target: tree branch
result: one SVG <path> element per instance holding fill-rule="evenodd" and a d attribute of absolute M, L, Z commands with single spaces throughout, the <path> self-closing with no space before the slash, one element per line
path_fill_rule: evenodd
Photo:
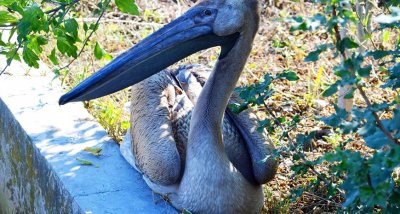
<path fill-rule="evenodd" d="M 53 15 L 60 10 L 68 6 L 72 7 L 72 6 L 78 2 L 79 2 L 79 0 L 75 0 L 68 4 L 61 2 L 49 1 L 49 2 L 60 5 L 60 6 L 57 7 L 44 12 L 46 14 L 51 14 L 51 18 L 50 16 L 51 19 Z M 9 24 L 6 24 L 0 25 L 0 28 L 7 27 L 13 27 L 17 25 L 19 23 L 13 23 Z"/>
<path fill-rule="evenodd" d="M 64 69 L 69 67 L 82 53 L 84 49 L 91 37 L 94 33 L 98 27 L 101 19 L 103 16 L 106 10 L 106 9 L 111 1 L 112 0 L 108 0 L 106 4 L 104 5 L 100 15 L 97 20 L 94 27 L 91 31 L 89 35 L 86 37 L 80 50 L 77 56 L 77 58 L 72 59 L 69 63 L 61 68 L 59 69 Z"/>
<path fill-rule="evenodd" d="M 334 28 L 335 37 L 336 39 L 336 43 L 342 40 L 341 39 L 341 38 L 338 24 L 336 23 L 335 23 L 333 28 Z M 332 17 L 335 17 L 337 14 L 336 9 L 336 5 L 332 5 Z M 343 57 L 346 58 L 346 57 L 345 53 L 342 53 Z"/>
<path fill-rule="evenodd" d="M 376 112 L 372 111 L 372 105 L 366 94 L 360 85 L 356 84 L 356 87 L 360 93 L 369 108 L 370 108 L 374 118 L 376 122 L 377 127 L 380 129 L 389 140 L 391 142 L 397 145 L 400 145 L 400 142 L 392 136 L 390 132 L 383 126 L 382 122 Z M 335 33 L 335 35 L 337 42 L 341 39 L 339 31 L 338 26 L 336 23 L 334 27 Z M 332 15 L 335 15 L 336 13 L 336 5 L 332 6 Z M 347 55 L 343 52 L 341 53 L 344 60 L 347 59 L 346 56 Z"/>
<path fill-rule="evenodd" d="M 61 5 L 57 7 L 49 10 L 44 12 L 47 14 L 51 14 L 55 13 L 64 8 L 67 6 L 71 6 L 77 3 L 78 1 L 79 3 L 79 0 L 75 0 L 71 2 L 72 3 L 67 4 L 60 2 L 56 2 Z M 52 2 L 54 3 L 53 0 Z"/>
<path fill-rule="evenodd" d="M 18 46 L 12 55 L 9 59 L 11 60 L 7 61 L 7 65 L 0 71 L 0 76 L 4 73 L 6 69 L 10 66 L 13 59 L 16 55 L 17 54 L 19 49 L 22 47 L 22 43 L 24 43 L 24 41 L 22 41 Z"/>
<path fill-rule="evenodd" d="M 358 89 L 360 93 L 367 105 L 369 109 L 370 109 L 377 124 L 377 126 L 384 134 L 389 140 L 390 141 L 395 144 L 400 145 L 400 142 L 392 136 L 392 134 L 384 127 L 382 122 L 377 114 L 377 113 L 372 110 L 372 105 L 366 94 L 360 85 L 357 85 L 357 89 Z"/>

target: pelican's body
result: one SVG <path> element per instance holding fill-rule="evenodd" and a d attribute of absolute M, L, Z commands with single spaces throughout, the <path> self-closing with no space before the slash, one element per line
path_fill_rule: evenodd
<path fill-rule="evenodd" d="M 210 151 L 204 150 L 204 154 L 199 156 L 209 163 L 204 164 L 205 169 L 201 169 L 199 164 L 195 164 L 195 175 L 187 176 L 194 179 L 188 181 L 188 189 L 179 193 L 182 188 L 180 184 L 185 167 L 185 152 L 188 142 L 190 120 L 194 106 L 199 95 L 203 82 L 197 78 L 191 80 L 195 75 L 204 74 L 200 79 L 207 79 L 209 71 L 201 66 L 186 66 L 174 72 L 162 71 L 133 86 L 132 86 L 130 142 L 132 146 L 124 146 L 120 149 L 132 151 L 121 151 L 132 157 L 126 157 L 137 170 L 144 175 L 145 180 L 152 189 L 166 198 L 178 209 L 194 210 L 188 204 L 195 204 L 190 201 L 184 202 L 190 195 L 196 195 L 196 199 L 190 200 L 201 200 L 205 205 L 211 203 L 218 206 L 205 206 L 200 213 L 238 213 L 238 207 L 231 206 L 246 199 L 246 205 L 240 208 L 240 213 L 246 213 L 253 208 L 260 210 L 263 204 L 262 188 L 253 177 L 246 179 L 243 175 L 243 171 L 248 177 L 251 173 L 249 165 L 252 165 L 251 159 L 246 151 L 243 136 L 232 120 L 240 122 L 253 140 L 258 146 L 267 148 L 266 152 L 264 157 L 270 153 L 271 146 L 266 144 L 267 140 L 266 136 L 256 131 L 257 126 L 254 113 L 247 111 L 240 116 L 229 114 L 225 116 L 222 127 L 224 150 L 229 163 L 227 169 L 219 168 L 220 164 L 214 163 L 215 159 L 209 158 Z M 262 183 L 272 179 L 275 171 L 271 161 L 263 162 L 257 163 L 269 170 Z M 234 189 L 231 185 L 219 184 L 217 188 L 213 185 L 207 185 L 207 190 L 202 184 L 200 179 L 204 179 L 208 184 L 217 183 L 217 177 L 223 177 L 225 182 L 234 183 Z M 240 180 L 226 181 L 227 177 L 233 177 Z M 242 169 L 237 170 L 233 162 Z M 204 198 L 200 199 L 200 193 L 204 193 Z M 214 208 L 223 208 L 223 210 L 211 210 Z M 242 167 L 238 162 L 245 162 Z M 148 108 L 148 106 L 158 106 L 155 108 Z M 231 173 L 234 176 L 226 176 Z M 234 210 L 226 210 L 230 207 Z M 184 73 L 186 78 L 181 77 Z M 205 204 L 206 199 L 210 201 Z M 227 197 L 232 198 L 227 201 Z"/>
<path fill-rule="evenodd" d="M 211 72 L 208 68 L 198 65 L 182 66 L 175 71 L 164 70 L 132 86 L 131 99 L 131 125 L 130 130 L 132 147 L 125 147 L 133 150 L 135 157 L 135 167 L 155 184 L 170 185 L 177 183 L 181 178 L 185 161 L 185 152 L 188 140 L 191 115 L 205 81 L 207 80 Z M 223 135 L 224 149 L 230 160 L 252 183 L 264 183 L 273 178 L 274 171 L 268 170 L 272 168 L 273 161 L 262 162 L 261 160 L 271 153 L 272 148 L 266 134 L 257 131 L 258 126 L 255 114 L 248 110 L 236 116 L 228 111 L 223 120 L 222 131 Z M 258 160 L 253 163 L 246 149 L 244 134 L 259 147 L 264 149 Z M 258 165 L 266 170 L 262 177 L 254 178 L 250 165 Z M 237 102 L 239 98 L 235 96 L 231 98 L 231 102 Z M 242 126 L 242 133 L 234 122 Z M 156 106 L 156 108 L 149 108 L 149 106 Z"/>
<path fill-rule="evenodd" d="M 251 120 L 245 119 L 241 116 L 228 115 L 233 128 L 233 140 L 223 140 L 222 122 L 229 99 L 249 55 L 254 37 L 257 31 L 259 18 L 257 0 L 207 0 L 199 3 L 179 18 L 158 31 L 116 59 L 68 93 L 60 98 L 60 105 L 72 101 L 87 100 L 106 95 L 144 80 L 145 81 L 133 87 L 132 114 L 132 154 L 134 158 L 134 164 L 143 174 L 150 187 L 156 192 L 166 195 L 175 207 L 188 210 L 194 213 L 259 213 L 263 204 L 263 193 L 261 185 L 272 178 L 276 170 L 276 163 L 269 156 L 273 147 L 270 142 L 264 143 L 256 132 L 254 123 L 249 127 L 242 124 L 252 124 Z M 174 86 L 175 79 L 163 71 L 158 75 L 150 77 L 171 64 L 195 52 L 213 46 L 221 46 L 221 54 L 213 70 L 199 95 L 180 96 L 182 88 Z M 191 114 L 188 138 L 173 131 L 173 125 L 186 120 Z M 152 123 L 154 118 L 161 118 L 162 123 Z M 148 87 L 152 84 L 156 85 L 155 89 Z M 179 107 L 181 111 L 172 111 Z"/>

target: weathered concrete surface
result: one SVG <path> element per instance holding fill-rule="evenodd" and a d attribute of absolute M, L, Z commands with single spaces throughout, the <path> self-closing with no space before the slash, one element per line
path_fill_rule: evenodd
<path fill-rule="evenodd" d="M 26 68 L 15 61 L 8 71 L 12 74 L 3 74 L 0 79 L 0 144 L 0 213 L 58 213 L 78 213 L 82 211 L 88 213 L 175 213 L 177 212 L 157 196 L 152 193 L 138 173 L 123 159 L 115 142 L 109 138 L 103 128 L 93 120 L 80 103 L 76 103 L 58 106 L 58 99 L 63 92 L 57 80 L 52 81 L 53 77 L 50 72 L 37 71 L 33 70 L 26 76 Z M 84 147 L 102 147 L 102 155 L 98 158 L 83 151 Z M 75 158 L 80 158 L 92 162 L 95 166 L 82 166 Z M 2 68 L 4 60 L 0 58 L 0 66 Z"/>
<path fill-rule="evenodd" d="M 29 137 L 15 119 L 3 101 L 0 98 L 0 193 L 0 201 L 1 199 L 0 213 L 45 213 L 46 211 L 50 213 L 77 213 L 81 212 L 79 207 L 68 192 L 65 189 L 45 159 L 33 145 Z"/>

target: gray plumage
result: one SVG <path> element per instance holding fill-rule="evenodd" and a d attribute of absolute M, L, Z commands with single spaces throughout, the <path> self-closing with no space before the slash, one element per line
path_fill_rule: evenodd
<path fill-rule="evenodd" d="M 179 67 L 176 71 L 165 70 L 133 86 L 131 94 L 131 137 L 132 149 L 135 154 L 137 168 L 149 178 L 152 182 L 164 185 L 174 184 L 180 180 L 185 161 L 185 149 L 187 144 L 192 111 L 203 86 L 211 72 L 207 67 L 199 65 L 188 65 Z M 224 117 L 222 129 L 224 148 L 231 162 L 242 172 L 251 173 L 249 165 L 260 168 L 254 171 L 264 173 L 263 175 L 256 175 L 258 183 L 265 183 L 274 177 L 275 171 L 275 161 L 271 158 L 266 162 L 261 162 L 272 153 L 273 147 L 265 132 L 261 133 L 257 131 L 258 124 L 256 114 L 249 109 L 237 115 L 232 113 Z M 250 141 L 258 147 L 254 151 L 262 151 L 254 161 L 250 160 L 249 154 L 245 152 L 245 140 Z M 235 93 L 231 96 L 230 103 L 241 101 Z"/>

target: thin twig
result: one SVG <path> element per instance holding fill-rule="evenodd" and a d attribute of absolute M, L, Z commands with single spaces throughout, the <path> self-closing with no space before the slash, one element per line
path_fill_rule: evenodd
<path fill-rule="evenodd" d="M 13 23 L 11 24 L 6 24 L 0 25 L 0 28 L 15 27 L 17 24 L 18 23 Z"/>
<path fill-rule="evenodd" d="M 13 59 L 16 55 L 18 51 L 22 46 L 22 42 L 23 44 L 24 42 L 23 40 L 18 46 L 12 55 L 9 59 L 11 59 L 8 63 L 7 61 L 7 65 L 0 71 L 0 76 L 4 73 L 6 69 L 10 66 Z"/>
<path fill-rule="evenodd" d="M 336 39 L 336 43 L 340 42 L 341 40 L 341 38 L 338 24 L 336 23 L 333 28 L 334 28 L 335 37 Z M 336 12 L 336 5 L 333 5 L 332 8 L 332 17 L 335 17 L 337 13 Z M 344 53 L 341 53 L 343 56 L 345 60 L 347 58 L 345 53 L 343 52 Z"/>
<path fill-rule="evenodd" d="M 342 207 L 340 206 L 342 205 L 334 201 L 330 200 L 327 199 L 319 196 L 310 192 L 304 191 L 304 193 L 310 195 L 310 196 L 318 198 L 318 199 L 326 201 L 331 203 L 338 207 Z"/>
<path fill-rule="evenodd" d="M 357 85 L 357 89 L 358 89 L 361 95 L 366 103 L 368 107 L 371 111 L 374 118 L 377 124 L 377 126 L 391 142 L 395 144 L 400 145 L 400 142 L 396 139 L 394 139 L 391 133 L 384 127 L 382 122 L 376 112 L 372 110 L 372 105 L 366 94 L 360 85 Z"/>
<path fill-rule="evenodd" d="M 79 0 L 76 0 L 72 1 L 72 2 L 68 4 L 62 3 L 60 2 L 59 4 L 61 5 L 57 7 L 44 12 L 47 14 L 53 14 L 66 7 L 66 6 L 70 6 L 70 7 L 78 2 L 79 2 Z"/>

